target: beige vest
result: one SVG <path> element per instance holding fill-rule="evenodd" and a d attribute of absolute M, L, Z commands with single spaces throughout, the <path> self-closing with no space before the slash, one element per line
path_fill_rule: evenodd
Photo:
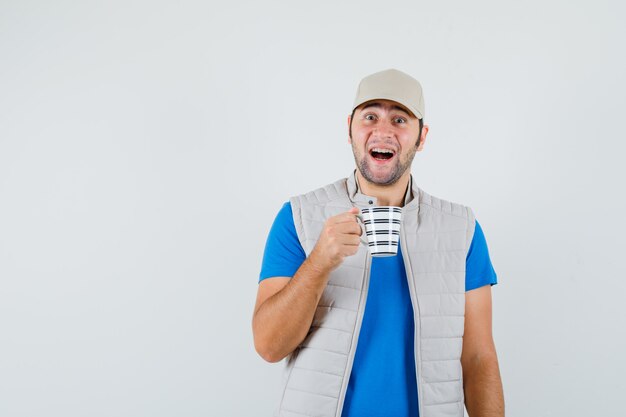
<path fill-rule="evenodd" d="M 403 220 L 400 236 L 409 289 L 414 312 L 415 332 L 414 340 L 419 409 L 420 417 L 463 417 L 464 402 L 461 358 L 465 303 L 465 260 L 474 233 L 475 219 L 472 210 L 468 207 L 436 198 L 424 192 L 411 181 L 409 200 L 403 209 Z M 371 259 L 366 247 L 363 243 L 356 254 L 347 258 L 331 275 L 316 310 L 312 325 L 306 338 L 287 358 L 281 398 L 276 415 L 286 417 L 318 416 L 323 417 L 340 417 L 354 358 L 367 297 Z M 351 176 L 311 192 L 290 199 L 294 221 L 299 240 L 307 256 L 311 253 L 327 219 L 355 206 L 361 208 L 377 205 L 376 199 L 359 193 L 354 172 Z"/>

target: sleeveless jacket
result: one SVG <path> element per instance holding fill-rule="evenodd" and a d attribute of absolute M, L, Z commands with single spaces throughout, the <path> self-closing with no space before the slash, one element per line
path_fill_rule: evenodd
<path fill-rule="evenodd" d="M 462 370 L 460 361 L 464 328 L 465 296 L 465 260 L 474 233 L 475 219 L 472 210 L 468 207 L 433 197 L 420 189 L 411 180 L 409 201 L 403 208 L 400 237 L 409 290 L 414 313 L 415 332 L 414 339 L 419 411 L 421 417 L 464 417 L 464 402 Z M 355 255 L 346 257 L 341 265 L 331 272 L 327 285 L 319 302 L 308 334 L 301 344 L 286 358 L 286 366 L 279 407 L 275 415 L 283 417 L 317 416 L 322 417 L 341 417 L 343 405 L 354 358 L 367 298 L 371 260 L 366 244 L 362 243 Z M 359 193 L 354 172 L 351 176 L 311 192 L 290 199 L 298 238 L 307 256 L 311 253 L 328 218 L 346 211 L 355 206 L 361 208 L 377 205 L 376 199 Z"/>

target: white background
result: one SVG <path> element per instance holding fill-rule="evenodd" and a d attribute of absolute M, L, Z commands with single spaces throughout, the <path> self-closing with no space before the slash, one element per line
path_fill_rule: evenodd
<path fill-rule="evenodd" d="M 138 1 L 0 1 L 0 417 L 265 416 L 275 409 L 282 364 L 266 364 L 253 350 L 251 318 L 265 238 L 276 213 L 290 195 L 303 193 L 348 175 L 354 165 L 345 124 L 359 79 L 370 73 L 395 66 L 421 80 L 426 96 L 426 122 L 432 127 L 424 150 L 414 160 L 413 173 L 420 187 L 435 196 L 472 206 L 484 230 L 499 283 L 494 289 L 494 334 L 500 361 L 508 416 L 605 416 L 623 414 L 626 308 L 624 157 L 626 99 L 623 3 L 602 1 L 418 1 L 288 2 Z"/>

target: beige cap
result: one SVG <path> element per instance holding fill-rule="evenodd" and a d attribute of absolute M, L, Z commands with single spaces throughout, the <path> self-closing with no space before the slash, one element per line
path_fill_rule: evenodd
<path fill-rule="evenodd" d="M 395 69 L 390 69 L 372 74 L 362 79 L 358 87 L 353 109 L 366 102 L 376 99 L 385 99 L 394 101 L 401 104 L 411 111 L 416 118 L 423 119 L 424 115 L 424 101 L 422 88 L 420 84 L 417 80 L 405 73 Z"/>

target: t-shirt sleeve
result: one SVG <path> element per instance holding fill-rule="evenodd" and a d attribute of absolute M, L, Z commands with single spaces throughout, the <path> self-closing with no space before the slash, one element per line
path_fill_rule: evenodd
<path fill-rule="evenodd" d="M 489 255 L 487 243 L 482 229 L 476 220 L 475 230 L 469 250 L 466 257 L 466 292 L 486 285 L 493 285 L 497 284 L 497 276 L 493 268 Z"/>
<path fill-rule="evenodd" d="M 290 202 L 286 202 L 282 207 L 275 219 L 269 233 L 266 243 L 260 273 L 259 282 L 266 278 L 275 277 L 292 277 L 307 257 L 299 241 L 293 219 L 292 211 Z"/>

